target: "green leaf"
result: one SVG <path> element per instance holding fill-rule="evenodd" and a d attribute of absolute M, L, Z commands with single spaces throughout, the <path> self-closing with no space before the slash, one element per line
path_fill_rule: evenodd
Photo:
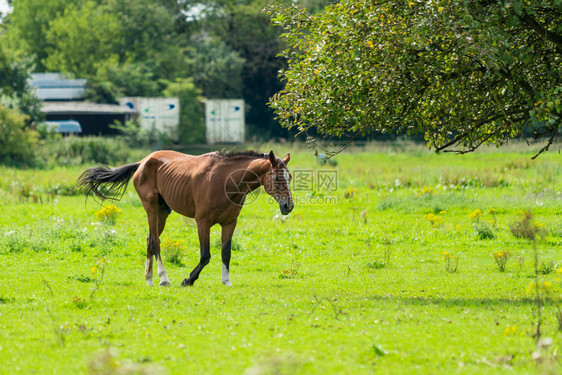
<path fill-rule="evenodd" d="M 375 355 L 380 356 L 384 356 L 388 354 L 388 352 L 383 349 L 375 344 L 371 344 L 373 345 L 371 346 Z"/>

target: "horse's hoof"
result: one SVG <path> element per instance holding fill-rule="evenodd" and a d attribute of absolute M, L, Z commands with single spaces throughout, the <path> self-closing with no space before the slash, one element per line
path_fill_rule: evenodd
<path fill-rule="evenodd" d="M 167 287 L 171 286 L 170 282 L 168 281 L 161 281 L 159 285 L 162 287 Z"/>
<path fill-rule="evenodd" d="M 186 286 L 191 286 L 193 285 L 193 281 L 187 280 L 189 279 L 184 279 L 181 284 L 181 286 L 185 287 Z"/>

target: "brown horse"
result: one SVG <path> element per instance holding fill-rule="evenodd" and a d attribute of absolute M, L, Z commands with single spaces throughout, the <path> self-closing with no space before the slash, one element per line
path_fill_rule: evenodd
<path fill-rule="evenodd" d="M 237 219 L 245 201 L 247 194 L 262 186 L 278 203 L 282 214 L 288 214 L 293 208 L 293 201 L 290 189 L 291 176 L 286 166 L 291 158 L 288 153 L 283 160 L 273 154 L 250 152 L 214 152 L 197 156 L 189 155 L 171 151 L 158 151 L 149 155 L 139 162 L 112 169 L 105 167 L 96 167 L 88 169 L 78 178 L 77 186 L 86 188 L 87 194 L 92 193 L 103 201 L 104 199 L 120 200 L 131 177 L 148 217 L 149 233 L 147 240 L 147 259 L 145 275 L 147 285 L 154 285 L 152 279 L 153 256 L 156 258 L 161 287 L 170 285 L 161 257 L 159 237 L 163 232 L 168 215 L 173 211 L 196 220 L 200 245 L 200 262 L 190 274 L 189 278 L 183 280 L 182 286 L 191 285 L 197 280 L 201 271 L 210 262 L 210 228 L 217 223 L 222 226 L 222 283 L 227 286 L 231 286 L 229 271 L 232 236 L 237 223 Z"/>

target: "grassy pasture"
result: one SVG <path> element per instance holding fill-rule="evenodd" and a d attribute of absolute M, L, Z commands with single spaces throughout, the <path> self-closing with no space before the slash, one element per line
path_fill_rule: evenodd
<path fill-rule="evenodd" d="M 198 242 L 194 222 L 172 213 L 163 236 L 165 261 L 172 288 L 146 287 L 143 277 L 147 228 L 145 214 L 132 187 L 116 205 L 121 211 L 112 225 L 94 214 L 101 208 L 91 199 L 69 193 L 76 178 L 85 167 L 47 170 L 20 170 L 0 168 L 0 263 L 3 267 L 0 283 L 0 373 L 51 374 L 92 373 L 234 374 L 503 373 L 509 368 L 516 373 L 559 373 L 562 338 L 556 317 L 555 299 L 548 300 L 543 311 L 543 337 L 552 338 L 552 344 L 543 348 L 539 360 L 533 360 L 535 321 L 533 295 L 525 291 L 534 279 L 534 251 L 531 242 L 513 236 L 509 228 L 529 209 L 541 234 L 535 243 L 540 256 L 540 280 L 551 283 L 551 296 L 560 292 L 557 270 L 562 268 L 562 165 L 559 154 L 551 152 L 531 161 L 532 153 L 524 151 L 483 152 L 462 156 L 434 154 L 421 149 L 402 150 L 391 147 L 358 149 L 336 156 L 337 165 L 319 164 L 310 151 L 274 146 L 276 153 L 292 152 L 290 168 L 300 183 L 293 191 L 297 207 L 284 219 L 265 193 L 243 209 L 235 235 L 231 267 L 232 288 L 222 287 L 218 227 L 212 233 L 212 259 L 193 288 L 178 286 L 198 261 Z M 493 255 L 508 251 L 505 272 L 501 272 Z M 336 185 L 318 186 L 320 174 L 335 176 Z"/>

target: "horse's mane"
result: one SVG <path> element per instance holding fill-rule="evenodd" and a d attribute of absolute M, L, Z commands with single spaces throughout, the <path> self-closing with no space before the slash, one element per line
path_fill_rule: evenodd
<path fill-rule="evenodd" d="M 267 157 L 267 154 L 257 152 L 253 150 L 232 150 L 228 151 L 218 151 L 218 154 L 223 157 L 228 158 L 242 157 L 259 158 L 263 158 Z"/>
<path fill-rule="evenodd" d="M 224 151 L 220 150 L 222 151 L 218 151 L 216 155 L 233 161 L 238 160 L 241 158 L 251 158 L 258 159 L 256 158 L 266 159 L 269 157 L 269 153 L 260 153 L 256 151 L 252 150 L 236 150 Z M 280 168 L 285 166 L 282 160 L 278 156 L 277 158 Z"/>

